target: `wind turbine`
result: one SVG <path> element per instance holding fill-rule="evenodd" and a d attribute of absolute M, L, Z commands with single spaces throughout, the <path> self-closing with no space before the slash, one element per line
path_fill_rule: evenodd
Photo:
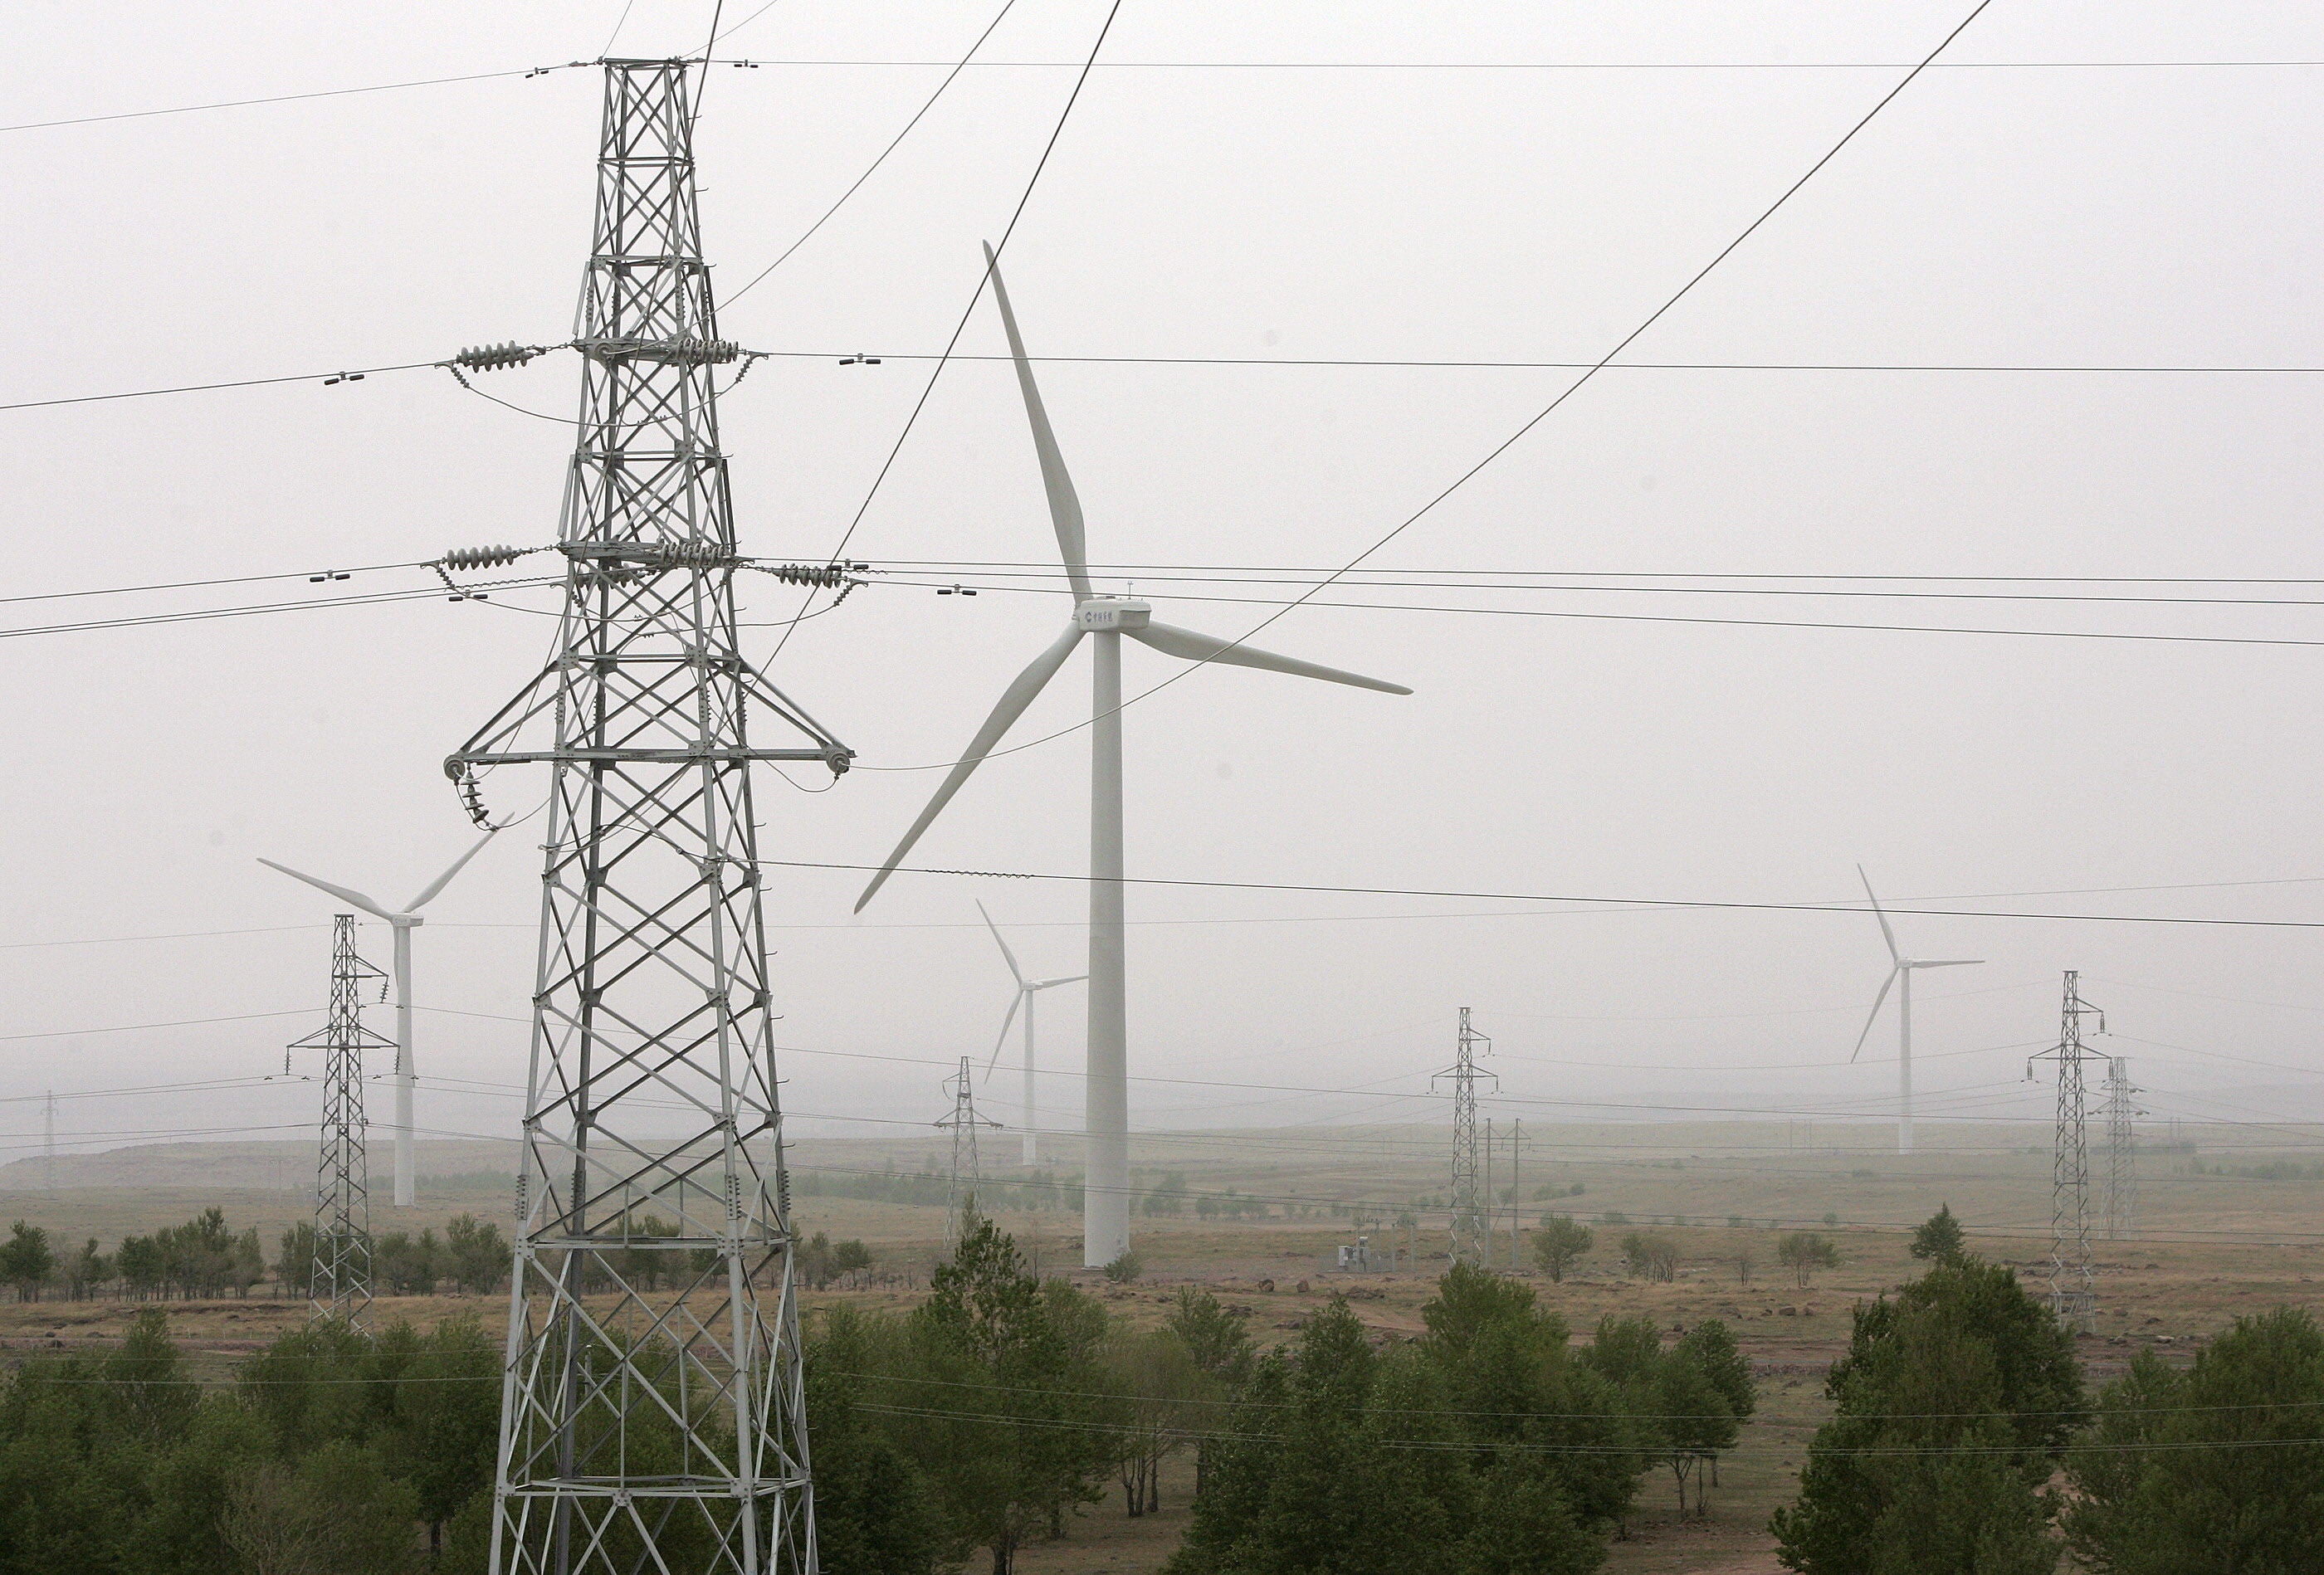
<path fill-rule="evenodd" d="M 1002 1025 L 986 1073 L 988 1081 L 1020 1007 L 1024 1014 L 1023 1055 L 1023 1139 L 1022 1164 L 1030 1168 L 1038 1164 L 1035 1020 L 1036 995 L 1044 990 L 1086 980 L 1088 974 L 1028 981 L 1015 956 L 980 900 L 977 905 L 1018 985 L 1015 996 Z"/>
<path fill-rule="evenodd" d="M 499 828 L 494 826 L 399 911 L 390 910 L 364 894 L 261 857 L 261 863 L 322 890 L 390 924 L 393 938 L 392 972 L 397 999 L 395 1045 L 397 1048 L 393 1140 L 393 1202 L 398 1208 L 413 1206 L 416 1189 L 412 1143 L 414 1120 L 413 1004 L 411 984 L 411 931 L 424 922 L 418 912 L 438 896 L 456 875 L 490 842 Z"/>
<path fill-rule="evenodd" d="M 1913 1146 L 1912 1107 L 1912 973 L 1918 969 L 1980 964 L 1984 960 L 1923 960 L 1904 957 L 1898 950 L 1894 933 L 1860 864 L 1859 874 L 1892 956 L 1892 968 L 1882 986 L 1850 1058 L 1851 1064 L 1860 1053 L 1892 987 L 1902 981 L 1899 1013 L 1900 1045 L 1900 1090 L 1898 1154 L 1910 1154 Z"/>
<path fill-rule="evenodd" d="M 984 254 L 1033 435 L 1055 532 L 1075 605 L 1066 630 L 1010 683 L 930 800 L 854 905 L 860 913 L 970 776 L 1085 637 L 1091 638 L 1093 658 L 1087 1074 L 1085 1083 L 1084 1260 L 1087 1266 L 1102 1266 L 1130 1249 L 1130 1187 L 1128 1131 L 1120 662 L 1123 637 L 1181 659 L 1249 667 L 1400 695 L 1411 694 L 1406 687 L 1279 655 L 1152 620 L 1149 603 L 1094 593 L 1089 578 L 1083 513 L 1037 387 L 991 246 Z"/>

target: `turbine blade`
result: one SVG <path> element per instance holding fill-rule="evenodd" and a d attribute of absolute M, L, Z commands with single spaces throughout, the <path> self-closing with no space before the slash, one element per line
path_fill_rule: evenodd
<path fill-rule="evenodd" d="M 1021 987 L 1013 998 L 996 1040 L 995 1045 L 983 1076 L 987 1082 L 997 1065 L 998 1055 L 1005 1045 L 1010 1028 L 1026 996 L 1026 990 Z"/>
<path fill-rule="evenodd" d="M 1892 956 L 1892 962 L 1901 962 L 1902 959 L 1890 926 L 1873 892 L 1863 866 L 1858 864 L 1859 874 Z"/>
<path fill-rule="evenodd" d="M 1020 988 L 1027 984 L 1016 957 L 979 899 L 976 906 L 997 943 L 1007 964 Z"/>
<path fill-rule="evenodd" d="M 1166 654 L 1189 660 L 1247 667 L 1342 684 L 1399 695 L 1412 695 L 1411 688 L 1342 670 L 1265 651 L 1168 624 L 1151 622 L 1145 627 L 1123 630 L 1124 634 Z"/>
<path fill-rule="evenodd" d="M 1084 515 L 1033 376 L 994 251 L 988 242 L 983 247 L 995 295 L 1030 424 L 1060 553 L 1077 602 L 1090 599 Z"/>
<path fill-rule="evenodd" d="M 257 861 L 334 896 L 381 919 L 392 921 L 395 916 L 364 895 L 295 870 L 271 860 L 262 858 Z"/>
<path fill-rule="evenodd" d="M 406 912 L 416 912 L 434 899 L 449 882 L 496 835 L 498 827 L 486 830 L 482 838 L 468 849 L 448 868 L 407 904 Z"/>
<path fill-rule="evenodd" d="M 1086 981 L 1089 976 L 1085 974 L 1063 978 L 1050 979 L 1032 981 L 1026 987 L 1030 990 L 1038 990 Z"/>
<path fill-rule="evenodd" d="M 1916 960 L 1910 964 L 1915 968 L 1924 968 L 1982 964 L 1987 960 L 1979 959 L 1930 960 Z"/>
<path fill-rule="evenodd" d="M 1904 970 L 1901 963 L 1895 967 L 1884 981 L 1849 1058 L 1850 1063 L 1855 1062 L 1864 1045 L 1897 977 Z"/>
<path fill-rule="evenodd" d="M 928 803 L 859 898 L 853 910 L 862 911 L 943 808 L 1067 659 L 1084 631 L 1072 626 L 1013 680 Z"/>

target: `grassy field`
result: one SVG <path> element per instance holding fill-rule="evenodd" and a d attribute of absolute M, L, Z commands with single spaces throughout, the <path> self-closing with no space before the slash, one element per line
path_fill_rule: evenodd
<path fill-rule="evenodd" d="M 1668 1478 L 1649 1478 L 1609 1568 L 1621 1575 L 1774 1575 L 1767 1515 L 1792 1493 L 1804 1442 L 1823 1414 L 1822 1375 L 1846 1340 L 1851 1306 L 1911 1277 L 1907 1228 L 1948 1202 L 1968 1226 L 1972 1250 L 2016 1266 L 2037 1290 L 2045 1283 L 2051 1170 L 2047 1148 L 2029 1148 L 2022 1128 L 1944 1132 L 1941 1149 L 1900 1159 L 1879 1129 L 1819 1131 L 1812 1146 L 1780 1126 L 1559 1128 L 1528 1135 L 1519 1220 L 1526 1227 L 1552 1206 L 1593 1226 L 1596 1246 L 1561 1285 L 1527 1269 L 1528 1280 L 1582 1339 L 1602 1315 L 1646 1313 L 1673 1331 L 1711 1316 L 1730 1321 L 1761 1381 L 1761 1410 L 1721 1469 L 1706 1518 L 1679 1522 Z M 1065 1212 L 1001 1212 L 1001 1220 L 1048 1272 L 1068 1272 L 1133 1323 L 1159 1322 L 1179 1284 L 1206 1285 L 1250 1315 L 1262 1342 L 1282 1341 L 1335 1292 L 1383 1339 L 1414 1336 L 1445 1248 L 1439 1213 L 1411 1233 L 1374 1224 L 1371 1241 L 1418 1252 L 1392 1273 L 1340 1274 L 1323 1267 L 1356 1226 L 1333 1206 L 1374 1205 L 1374 1220 L 1442 1192 L 1439 1132 L 1308 1129 L 1188 1139 L 1140 1168 L 1141 1186 L 1180 1174 L 1193 1197 L 1226 1192 L 1272 1200 L 1270 1219 L 1222 1221 L 1187 1214 L 1139 1220 L 1140 1283 L 1115 1287 L 1079 1267 L 1078 1219 Z M 2219 1131 L 2145 1156 L 2135 1236 L 2096 1242 L 2098 1321 L 2080 1345 L 2094 1378 L 2110 1377 L 2142 1346 L 2184 1356 L 2236 1316 L 2283 1303 L 2318 1307 L 2324 1183 Z M 24 1217 L 74 1241 L 94 1234 L 105 1246 L 218 1205 L 236 1229 L 255 1223 L 269 1242 L 306 1211 L 300 1199 L 273 1187 L 205 1187 L 159 1175 L 147 1184 L 66 1186 L 55 1196 L 0 1193 L 0 1218 Z M 795 1203 L 798 1227 L 869 1244 L 883 1282 L 870 1289 L 807 1294 L 804 1304 L 911 1305 L 940 1247 L 944 1214 L 935 1207 L 807 1193 Z M 1157 1569 L 1184 1531 L 1192 1468 L 1181 1459 L 1164 1475 L 1162 1513 L 1130 1520 L 1116 1492 L 1074 1521 L 1065 1540 L 1027 1551 L 1028 1571 L 1130 1572 Z M 304 1304 L 260 1293 L 246 1300 L 171 1303 L 172 1325 L 206 1375 L 225 1381 L 239 1358 L 306 1319 Z M 0 1350 L 97 1349 L 120 1338 L 134 1305 L 51 1303 L 0 1305 Z M 461 1211 L 505 1220 L 508 1189 L 491 1174 L 468 1169 L 453 1181 L 429 1176 L 420 1210 L 374 1207 L 374 1230 L 438 1227 Z M 936 1158 L 934 1145 L 814 1142 L 795 1149 L 801 1179 L 918 1172 Z M 462 1313 L 501 1331 L 507 1303 L 498 1296 L 391 1298 L 374 1315 L 423 1323 Z M 1652 1285 L 1623 1275 L 1615 1244 L 1631 1229 L 1669 1235 L 1682 1255 L 1675 1281 Z M 1826 1230 L 1843 1262 L 1803 1287 L 1777 1269 L 1775 1241 L 1794 1228 Z"/>

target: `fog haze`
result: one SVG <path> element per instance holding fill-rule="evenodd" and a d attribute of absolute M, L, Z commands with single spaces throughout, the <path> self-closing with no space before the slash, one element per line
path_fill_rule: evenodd
<path fill-rule="evenodd" d="M 2056 1036 L 2059 971 L 2079 967 L 2158 1114 L 2259 1121 L 2316 1113 L 2319 887 L 2314 607 L 1455 592 L 1435 611 L 1300 607 L 1256 643 L 1412 686 L 1408 699 L 1208 667 L 1128 709 L 1129 870 L 1134 879 L 1364 889 L 1350 895 L 1139 884 L 1130 894 L 1131 1073 L 1140 1127 L 1424 1119 L 1462 1004 L 1494 1037 L 1506 1116 L 1878 1115 L 1893 1108 L 1894 1021 L 1846 1064 L 1888 960 L 1870 916 L 1626 903 L 1859 904 L 1859 861 L 1891 903 L 1996 915 L 1896 918 L 1907 953 L 1988 960 L 1917 984 L 1916 1063 L 1933 1146 L 1946 1116 L 2043 1116 L 2024 1058 Z M 1964 5 L 1147 5 L 1130 0 L 1007 248 L 1010 288 L 1036 356 L 1591 363 L 1774 201 L 1960 20 Z M 429 560 L 452 546 L 553 541 L 576 371 L 569 355 L 476 381 L 512 411 L 423 368 L 324 387 L 321 373 L 440 360 L 467 344 L 564 338 L 588 240 L 600 78 L 558 72 L 0 134 L 14 222 L 0 243 L 15 303 L 0 404 L 314 373 L 281 385 L 3 411 L 13 502 L 0 558 L 14 595 Z M 555 628 L 542 591 L 0 639 L 14 744 L 0 766 L 14 834 L 0 843 L 0 1161 L 38 1149 L 40 1096 L 267 1073 L 321 1017 L 332 904 L 257 864 L 263 854 L 401 903 L 470 835 L 440 761 L 537 669 Z M 2324 60 L 2324 19 L 2290 6 L 1998 5 L 1623 359 L 1663 364 L 2316 368 L 2317 67 L 2119 63 Z M 1615 368 L 1366 563 L 1412 572 L 2324 578 L 2313 540 L 2319 374 Z M 761 848 L 770 880 L 789 1108 L 817 1136 L 918 1128 L 943 1112 L 942 1063 L 990 1052 L 1010 986 L 973 903 L 982 898 L 1038 974 L 1082 971 L 1077 883 L 901 874 L 859 918 L 849 907 L 990 705 L 1068 611 L 1056 580 L 898 568 L 798 629 L 768 672 L 859 752 L 857 772 L 762 779 Z M 1107 590 L 1138 589 L 1171 622 L 1239 636 L 1274 608 L 1175 595 L 1149 565 L 1332 569 L 1412 515 L 1556 395 L 1571 369 L 1054 362 L 1038 368 Z M 743 552 L 820 562 L 840 542 L 960 314 L 1074 83 L 1071 63 L 971 68 L 836 217 L 721 315 L 723 332 L 769 358 L 721 406 Z M 603 51 L 622 5 L 97 5 L 25 14 L 1 73 L 13 124 L 564 64 Z M 697 131 L 706 245 L 730 297 L 811 226 L 926 100 L 943 68 L 777 62 L 956 60 L 991 9 L 785 1 L 723 41 Z M 1006 364 L 951 364 L 845 551 L 865 561 L 1055 567 L 1038 472 Z M 435 906 L 419 938 L 421 1075 L 522 1085 L 540 823 L 508 831 Z M 960 796 L 910 862 L 1072 877 L 1086 858 L 1084 658 L 1038 704 Z M 161 1134 L 264 1135 L 313 1120 L 312 1084 L 62 1101 L 60 1144 L 91 1150 Z M 984 48 L 993 61 L 1077 62 L 1105 12 L 1087 0 L 1022 0 Z M 12 628 L 320 594 L 303 581 L 8 606 Z M 444 1135 L 512 1135 L 517 1098 L 423 1085 L 422 1127 Z M 708 7 L 638 0 L 615 53 L 698 51 Z M 1646 617 L 2219 637 L 2221 643 L 1707 624 Z M 1044 1058 L 1078 1064 L 1079 991 L 1043 998 Z M 748 584 L 762 656 L 800 594 Z M 488 785 L 496 810 L 529 810 L 547 779 L 505 769 Z M 2009 912 L 2269 921 L 2274 927 L 2007 918 Z M 2169 588 L 2164 594 L 2311 596 L 2314 586 Z M 1183 669 L 1134 649 L 1132 695 Z M 1002 351 L 988 298 L 961 349 Z M 357 575 L 349 589 L 424 586 L 408 568 Z"/>

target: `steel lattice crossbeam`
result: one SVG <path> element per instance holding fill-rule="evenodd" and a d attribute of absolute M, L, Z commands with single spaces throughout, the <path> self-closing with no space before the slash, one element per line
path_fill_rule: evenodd
<path fill-rule="evenodd" d="M 361 1018 L 364 986 L 385 979 L 382 971 L 362 959 L 355 950 L 355 916 L 336 915 L 329 1014 L 325 1027 L 290 1046 L 324 1050 L 324 1094 L 309 1284 L 310 1315 L 359 1323 L 372 1298 L 373 1245 L 369 1227 L 366 1120 L 364 1104 L 363 1051 L 396 1048 L 396 1042 L 364 1028 Z"/>
<path fill-rule="evenodd" d="M 496 1572 L 813 1571 L 816 1559 L 750 771 L 754 760 L 813 760 L 844 770 L 850 751 L 753 672 L 738 646 L 733 534 L 713 379 L 737 354 L 718 337 L 696 211 L 687 63 L 609 60 L 595 229 L 576 345 L 586 358 L 579 431 L 560 524 L 567 590 L 557 655 L 518 696 L 447 762 L 476 808 L 482 776 L 495 766 L 546 760 L 553 770 L 492 1566 Z M 772 723 L 789 747 L 752 748 L 747 726 Z"/>

